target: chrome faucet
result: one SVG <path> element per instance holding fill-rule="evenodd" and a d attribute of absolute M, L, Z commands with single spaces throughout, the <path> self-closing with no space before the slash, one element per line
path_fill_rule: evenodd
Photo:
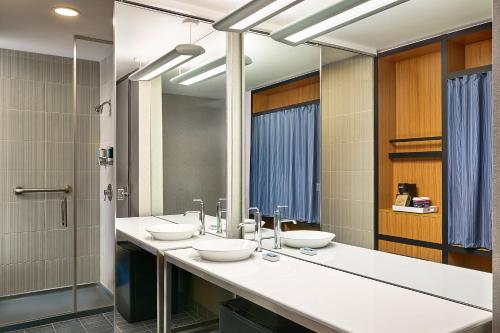
<path fill-rule="evenodd" d="M 200 210 L 198 211 L 187 211 L 182 215 L 186 216 L 188 214 L 194 213 L 198 213 L 199 215 L 199 220 L 201 225 L 200 230 L 200 235 L 205 235 L 205 210 L 204 203 L 202 199 L 194 199 L 191 201 L 200 203 Z"/>
<path fill-rule="evenodd" d="M 224 198 L 219 198 L 216 205 L 216 218 L 217 222 L 216 227 L 216 231 L 217 233 L 221 233 L 223 232 L 222 225 L 222 214 L 227 212 L 227 210 L 222 208 L 222 202 L 227 200 Z"/>
<path fill-rule="evenodd" d="M 249 212 L 254 211 L 254 221 L 252 222 L 243 222 L 238 225 L 238 228 L 242 230 L 241 234 L 243 239 L 245 234 L 244 227 L 245 225 L 250 224 L 255 225 L 255 230 L 254 239 L 258 244 L 257 250 L 255 251 L 262 252 L 262 234 L 261 227 L 262 223 L 261 214 L 258 208 L 256 207 L 251 207 L 253 208 L 249 208 Z"/>
<path fill-rule="evenodd" d="M 274 226 L 274 249 L 281 249 L 282 247 L 282 237 L 281 224 L 284 223 L 288 223 L 290 222 L 294 224 L 298 224 L 295 220 L 289 219 L 282 219 L 282 215 L 281 210 L 283 208 L 288 208 L 288 206 L 284 205 L 278 205 L 277 208 L 274 213 L 274 220 L 273 218 Z"/>

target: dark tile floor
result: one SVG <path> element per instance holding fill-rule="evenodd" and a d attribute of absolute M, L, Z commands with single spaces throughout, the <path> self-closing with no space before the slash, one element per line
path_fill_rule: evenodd
<path fill-rule="evenodd" d="M 52 290 L 23 295 L 18 295 L 10 297 L 4 297 L 0 299 L 0 326 L 8 325 L 13 323 L 34 320 L 49 317 L 55 314 L 63 314 L 71 312 L 73 307 L 72 288 L 61 288 Z M 113 298 L 103 287 L 98 284 L 91 284 L 78 287 L 77 295 L 78 299 L 78 311 L 82 311 L 112 306 L 113 304 Z"/>
<path fill-rule="evenodd" d="M 156 319 L 133 323 L 128 323 L 122 316 L 117 313 L 114 319 L 113 318 L 113 311 L 108 313 L 100 314 L 63 321 L 50 324 L 12 332 L 19 333 L 110 333 L 114 332 L 119 333 L 156 333 Z M 186 325 L 201 322 L 208 319 L 213 319 L 212 315 L 208 318 L 209 313 L 191 312 L 186 312 L 174 316 L 172 324 L 172 328 L 184 327 Z M 204 332 L 217 333 L 213 329 L 198 329 L 185 332 Z M 113 331 L 113 320 L 115 321 L 115 331 Z"/>

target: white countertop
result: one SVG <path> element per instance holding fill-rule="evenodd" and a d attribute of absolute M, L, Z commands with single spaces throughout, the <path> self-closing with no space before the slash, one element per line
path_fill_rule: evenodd
<path fill-rule="evenodd" d="M 150 217 L 117 218 L 115 223 L 116 227 L 117 237 L 118 240 L 125 240 L 129 241 L 151 253 L 156 255 L 157 251 L 190 247 L 197 241 L 201 239 L 210 239 L 217 238 L 216 236 L 207 234 L 203 236 L 194 236 L 190 239 L 175 241 L 167 241 L 155 240 L 146 230 L 147 227 L 160 224 L 171 223 L 162 219 L 150 216 Z"/>
<path fill-rule="evenodd" d="M 305 255 L 300 253 L 299 249 L 290 248 L 285 246 L 278 250 L 273 249 L 273 240 L 263 240 L 263 248 L 290 256 L 379 280 L 384 281 L 420 291 L 472 305 L 492 311 L 493 282 L 491 273 L 484 272 L 407 257 L 333 242 L 325 248 L 317 249 L 318 254 L 314 256 Z"/>
<path fill-rule="evenodd" d="M 193 273 L 232 288 L 243 297 L 250 296 L 255 303 L 289 313 L 294 314 L 292 321 L 314 323 L 316 332 L 427 333 L 461 332 L 490 322 L 493 315 L 489 312 L 395 286 L 343 272 L 283 255 L 279 262 L 264 261 L 257 252 L 248 260 L 229 263 L 219 263 L 202 260 L 194 249 L 179 249 L 165 252 L 167 260 Z"/>

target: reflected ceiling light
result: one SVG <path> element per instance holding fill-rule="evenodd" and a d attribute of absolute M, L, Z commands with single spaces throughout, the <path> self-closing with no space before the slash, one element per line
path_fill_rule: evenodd
<path fill-rule="evenodd" d="M 213 24 L 213 27 L 218 30 L 224 31 L 241 32 L 248 30 L 287 9 L 304 0 L 253 0 Z"/>
<path fill-rule="evenodd" d="M 79 15 L 79 11 L 75 9 L 67 7 L 56 7 L 52 10 L 56 13 L 60 15 L 70 17 L 74 17 Z"/>
<path fill-rule="evenodd" d="M 170 79 L 171 83 L 176 83 L 188 86 L 220 75 L 226 71 L 226 57 L 222 57 L 206 64 L 196 67 Z M 252 62 L 251 58 L 245 55 L 245 65 L 250 65 Z"/>
<path fill-rule="evenodd" d="M 294 46 L 310 40 L 322 35 L 341 28 L 348 25 L 410 0 L 345 0 L 321 11 L 294 22 L 272 33 L 271 38 Z"/>
<path fill-rule="evenodd" d="M 158 76 L 164 72 L 171 70 L 178 67 L 182 64 L 204 53 L 205 51 L 203 47 L 192 44 L 179 44 L 171 51 L 161 57 L 141 68 L 129 76 L 129 79 L 133 81 L 141 81 L 150 80 Z"/>

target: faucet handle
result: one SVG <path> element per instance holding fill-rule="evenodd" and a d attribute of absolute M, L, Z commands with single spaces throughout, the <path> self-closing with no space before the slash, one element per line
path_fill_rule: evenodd
<path fill-rule="evenodd" d="M 249 209 L 249 213 L 250 212 L 254 211 L 256 215 L 257 214 L 260 214 L 260 211 L 258 207 L 250 207 Z"/>
<path fill-rule="evenodd" d="M 199 204 L 203 206 L 204 204 L 204 203 L 202 199 L 194 199 L 191 201 L 201 203 Z"/>
<path fill-rule="evenodd" d="M 288 208 L 288 205 L 277 205 L 276 208 L 277 206 L 276 212 L 281 213 L 282 211 L 282 209 L 287 208 Z"/>
<path fill-rule="evenodd" d="M 248 222 L 245 221 L 238 224 L 238 229 L 240 229 L 245 225 L 253 225 L 257 224 L 256 221 Z"/>
<path fill-rule="evenodd" d="M 218 201 L 227 201 L 227 199 L 225 198 L 219 198 Z"/>

